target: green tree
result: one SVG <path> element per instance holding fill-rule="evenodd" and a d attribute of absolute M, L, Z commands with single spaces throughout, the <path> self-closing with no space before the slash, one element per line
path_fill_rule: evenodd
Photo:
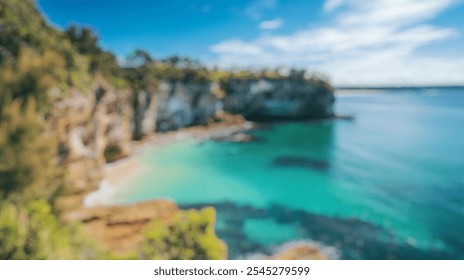
<path fill-rule="evenodd" d="M 142 246 L 141 255 L 142 259 L 161 259 L 184 260 L 209 260 L 226 259 L 227 249 L 225 245 L 216 235 L 214 231 L 215 215 L 215 210 L 209 207 L 201 210 L 188 210 L 178 214 L 174 219 L 171 225 L 167 225 L 163 223 L 156 221 L 151 224 L 145 235 L 145 240 Z"/>
<path fill-rule="evenodd" d="M 89 71 L 93 74 L 99 71 L 107 78 L 110 79 L 118 78 L 121 74 L 120 68 L 116 58 L 111 52 L 105 51 L 98 45 L 98 37 L 91 29 L 84 27 L 79 27 L 75 25 L 71 25 L 65 32 L 67 37 L 70 41 L 75 49 L 81 54 L 87 56 L 89 59 Z"/>
<path fill-rule="evenodd" d="M 5 108 L 0 116 L 0 162 L 0 195 L 6 197 L 13 192 L 17 192 L 27 195 L 45 195 L 49 197 L 57 191 L 60 184 L 58 179 L 60 173 L 55 164 L 55 144 L 52 138 L 46 134 L 40 116 L 36 113 L 35 103 L 32 98 L 24 108 L 19 101 L 15 101 Z"/>
<path fill-rule="evenodd" d="M 31 100 L 35 102 L 38 110 L 42 113 L 47 112 L 51 106 L 51 102 L 48 90 L 54 86 L 58 86 L 61 81 L 65 79 L 67 73 L 63 70 L 64 64 L 64 60 L 59 54 L 53 51 L 46 51 L 42 54 L 39 54 L 33 50 L 25 48 L 21 50 L 19 57 L 15 60 L 11 60 L 0 69 L 0 111 L 9 106 L 10 103 L 17 100 L 24 106 Z"/>

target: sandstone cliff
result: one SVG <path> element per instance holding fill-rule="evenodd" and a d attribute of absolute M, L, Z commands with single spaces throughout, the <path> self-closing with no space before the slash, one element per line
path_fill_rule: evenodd
<path fill-rule="evenodd" d="M 130 92 L 126 90 L 115 90 L 102 79 L 98 78 L 92 88 L 87 92 L 83 93 L 73 89 L 66 98 L 54 102 L 53 109 L 49 118 L 50 129 L 54 132 L 58 143 L 58 158 L 61 164 L 65 166 L 66 194 L 81 194 L 89 192 L 97 188 L 102 178 L 102 168 L 105 163 L 127 156 L 131 151 L 131 125 L 132 111 L 129 100 Z"/>

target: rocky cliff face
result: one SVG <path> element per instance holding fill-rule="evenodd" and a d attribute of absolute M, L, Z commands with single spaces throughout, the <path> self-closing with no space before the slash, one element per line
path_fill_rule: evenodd
<path fill-rule="evenodd" d="M 185 83 L 178 82 L 174 83 L 165 83 L 160 86 L 160 91 L 158 95 L 158 100 L 156 126 L 156 131 L 164 131 L 173 130 L 194 125 L 205 124 L 215 113 L 217 109 L 218 103 L 216 96 L 212 93 L 210 84 L 190 83 Z"/>
<path fill-rule="evenodd" d="M 163 82 L 154 93 L 149 93 L 145 91 L 141 91 L 136 94 L 133 101 L 134 107 L 133 130 L 135 139 L 140 139 L 155 132 L 159 132 L 176 130 L 180 128 L 196 125 L 205 124 L 216 113 L 219 102 L 215 95 L 212 92 L 210 84 L 176 82 L 172 83 Z"/>
<path fill-rule="evenodd" d="M 56 102 L 50 118 L 51 128 L 57 136 L 59 147 L 59 159 L 66 167 L 66 177 L 71 194 L 82 194 L 96 189 L 102 179 L 102 167 L 105 163 L 125 157 L 130 153 L 132 139 L 139 139 L 157 132 L 167 131 L 200 124 L 206 124 L 222 107 L 229 112 L 242 115 L 251 120 L 263 120 L 318 118 L 333 117 L 334 94 L 331 89 L 303 81 L 280 79 L 230 80 L 226 89 L 226 97 L 220 101 L 213 92 L 213 86 L 209 84 L 177 82 L 173 83 L 162 83 L 154 93 L 142 91 L 135 93 L 128 90 L 117 90 L 113 88 L 102 79 L 97 78 L 93 88 L 86 94 L 73 89 L 67 98 Z"/>
<path fill-rule="evenodd" d="M 226 98 L 219 100 L 213 92 L 213 85 L 209 84 L 176 82 L 172 83 L 162 83 L 154 95 L 143 92 L 137 93 L 136 108 L 133 127 L 135 138 L 139 139 L 156 131 L 160 132 L 173 130 L 194 125 L 205 124 L 219 109 L 223 108 L 230 113 L 243 115 L 247 119 L 261 121 L 295 119 L 316 119 L 334 117 L 333 106 L 335 100 L 333 89 L 327 84 L 321 81 L 296 80 L 282 78 L 278 79 L 231 79 L 224 90 Z"/>
<path fill-rule="evenodd" d="M 329 85 L 323 82 L 318 82 L 303 80 L 294 80 L 281 78 L 279 79 L 233 79 L 228 82 L 225 89 L 227 94 L 224 101 L 224 109 L 232 113 L 241 114 L 246 118 L 250 120 L 266 121 L 271 120 L 312 119 L 329 118 L 334 116 L 333 105 L 335 100 L 333 90 Z"/>
<path fill-rule="evenodd" d="M 50 126 L 57 138 L 59 145 L 58 157 L 60 162 L 67 168 L 65 176 L 69 193 L 79 193 L 92 191 L 97 188 L 102 178 L 102 167 L 104 163 L 124 157 L 130 153 L 131 145 L 131 126 L 132 110 L 130 104 L 130 91 L 115 90 L 102 79 L 98 79 L 93 88 L 86 94 L 73 89 L 67 98 L 55 102 L 50 118 Z"/>

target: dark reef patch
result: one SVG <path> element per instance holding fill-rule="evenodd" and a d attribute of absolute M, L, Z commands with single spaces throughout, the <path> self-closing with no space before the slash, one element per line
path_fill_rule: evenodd
<path fill-rule="evenodd" d="M 307 168 L 316 170 L 321 171 L 325 171 L 329 169 L 330 165 L 327 161 L 320 160 L 307 157 L 299 156 L 283 156 L 274 158 L 272 165 L 272 166 L 281 167 L 296 167 Z"/>
<path fill-rule="evenodd" d="M 441 250 L 423 250 L 410 244 L 399 241 L 395 234 L 387 229 L 355 218 L 347 218 L 333 217 L 311 213 L 305 211 L 290 209 L 281 205 L 273 205 L 267 208 L 259 208 L 248 205 L 239 205 L 229 202 L 222 203 L 181 205 L 182 208 L 201 208 L 207 206 L 212 206 L 217 210 L 218 216 L 226 224 L 226 228 L 217 228 L 217 235 L 229 245 L 229 258 L 233 259 L 240 258 L 247 254 L 259 252 L 270 253 L 271 248 L 247 237 L 244 231 L 244 223 L 246 219 L 272 219 L 279 224 L 286 225 L 290 224 L 299 227 L 303 239 L 310 239 L 328 246 L 335 247 L 340 253 L 341 259 L 447 259 L 458 259 L 463 257 L 461 256 Z"/>

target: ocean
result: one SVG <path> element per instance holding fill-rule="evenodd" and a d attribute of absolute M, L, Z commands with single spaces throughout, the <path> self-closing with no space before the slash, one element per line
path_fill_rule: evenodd
<path fill-rule="evenodd" d="M 140 158 L 147 168 L 144 173 L 130 179 L 112 198 L 113 203 L 128 203 L 152 199 L 169 198 L 184 208 L 214 206 L 217 211 L 216 233 L 229 245 L 229 258 L 240 259 L 261 253 L 271 254 L 275 248 L 287 242 L 303 240 L 337 252 L 337 257 L 344 259 L 464 259 L 464 89 L 428 89 L 357 91 L 337 96 L 336 114 L 353 116 L 352 120 L 340 120 L 304 122 L 284 122 L 264 124 L 252 131 L 253 141 L 245 143 L 214 141 L 185 140 L 145 152 Z"/>

